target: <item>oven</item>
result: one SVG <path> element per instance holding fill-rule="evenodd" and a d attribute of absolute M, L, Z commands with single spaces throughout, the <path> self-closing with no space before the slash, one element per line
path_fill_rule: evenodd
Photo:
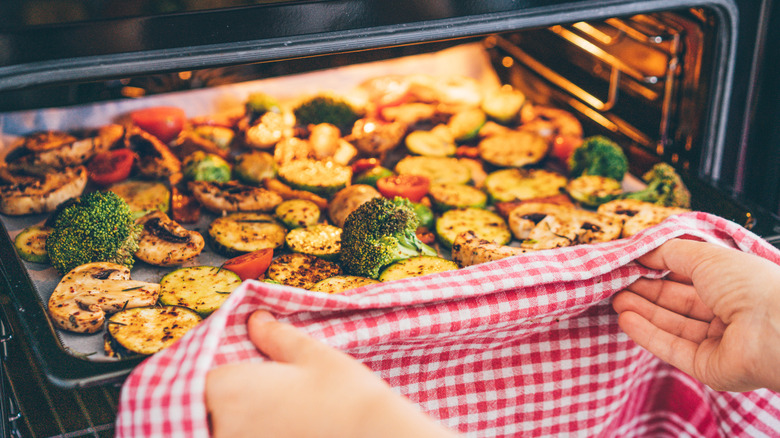
<path fill-rule="evenodd" d="M 715 213 L 748 227 L 777 246 L 780 242 L 780 95 L 769 69 L 780 61 L 778 2 L 629 0 L 591 1 L 532 0 L 388 2 L 370 0 L 298 1 L 218 1 L 205 5 L 188 1 L 157 2 L 140 0 L 129 2 L 9 1 L 0 5 L 0 134 L 20 135 L 36 129 L 35 118 L 16 116 L 52 112 L 73 116 L 74 108 L 115 102 L 142 107 L 145 101 L 309 72 L 325 75 L 334 68 L 446 52 L 463 46 L 480 48 L 500 82 L 519 89 L 534 103 L 562 108 L 578 117 L 587 135 L 607 135 L 624 147 L 634 175 L 640 175 L 660 160 L 674 165 L 692 192 L 692 208 Z M 3 325 L 2 433 L 26 436 L 110 436 L 121 380 L 138 361 L 107 363 L 74 358 L 63 347 L 47 320 L 44 306 L 33 291 L 29 275 L 4 231 L 0 261 Z"/>

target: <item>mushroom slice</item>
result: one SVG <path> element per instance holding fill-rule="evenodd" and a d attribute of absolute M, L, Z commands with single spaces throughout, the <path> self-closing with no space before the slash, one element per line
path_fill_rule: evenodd
<path fill-rule="evenodd" d="M 479 238 L 473 231 L 468 231 L 458 235 L 455 239 L 452 246 L 452 259 L 461 267 L 465 267 L 522 254 L 528 251 L 526 249 L 497 244 L 494 242 Z"/>
<path fill-rule="evenodd" d="M 126 146 L 131 149 L 137 152 L 139 159 L 138 163 L 139 173 L 143 176 L 156 179 L 165 179 L 172 178 L 177 181 L 181 173 L 181 162 L 166 145 L 154 136 L 136 127 L 128 130 L 125 140 Z"/>
<path fill-rule="evenodd" d="M 171 219 L 164 213 L 160 211 L 154 211 L 138 219 L 137 222 L 143 226 L 138 249 L 135 255 L 138 259 L 150 264 L 160 266 L 172 266 L 181 264 L 199 255 L 204 247 L 205 243 L 201 234 L 196 231 L 189 231 Z"/>
<path fill-rule="evenodd" d="M 42 131 L 26 136 L 23 141 L 22 146 L 31 151 L 35 152 L 56 149 L 64 145 L 72 143 L 77 140 L 77 138 L 67 133 L 59 131 Z"/>
<path fill-rule="evenodd" d="M 84 164 L 97 153 L 107 150 L 123 137 L 124 129 L 121 125 L 111 124 L 102 127 L 96 131 L 92 131 L 81 138 L 77 138 L 69 134 L 48 132 L 36 134 L 25 139 L 19 151 L 14 151 L 9 160 L 9 166 L 29 171 L 38 167 L 46 167 L 61 168 Z"/>
<path fill-rule="evenodd" d="M 67 168 L 61 171 L 51 172 L 40 178 L 33 179 L 29 177 L 19 176 L 16 183 L 0 185 L 0 213 L 7 215 L 22 215 L 54 211 L 59 204 L 71 198 L 80 196 L 87 184 L 87 172 L 83 165 L 75 168 Z"/>
<path fill-rule="evenodd" d="M 624 221 L 622 229 L 622 237 L 629 237 L 645 229 L 658 224 L 670 216 L 691 211 L 687 209 L 678 207 L 668 207 L 642 201 L 631 199 L 622 199 L 608 202 L 599 206 L 598 213 L 616 218 L 616 219 Z"/>
<path fill-rule="evenodd" d="M 622 221 L 617 218 L 567 206 L 545 203 L 529 202 L 520 205 L 510 212 L 508 218 L 508 223 L 515 237 L 523 241 L 522 247 L 531 250 L 537 250 L 608 241 L 619 238 L 622 230 Z"/>
<path fill-rule="evenodd" d="M 283 201 L 282 197 L 275 192 L 261 188 L 239 184 L 234 181 L 223 183 L 200 181 L 191 181 L 188 186 L 194 197 L 205 207 L 215 213 L 246 211 L 270 211 Z"/>
<path fill-rule="evenodd" d="M 130 280 L 130 269 L 122 265 L 106 262 L 96 262 L 79 266 L 67 273 L 57 286 L 48 301 L 48 310 L 54 324 L 61 329 L 81 333 L 94 333 L 102 329 L 106 313 L 114 313 L 126 308 L 130 308 L 153 305 L 158 300 L 160 284 Z"/>
<path fill-rule="evenodd" d="M 541 221 L 548 215 L 570 215 L 573 210 L 573 206 L 560 205 L 551 203 L 537 202 L 523 202 L 508 213 L 507 221 L 510 229 L 517 239 L 522 240 L 528 239 L 531 232 L 537 225 Z"/>

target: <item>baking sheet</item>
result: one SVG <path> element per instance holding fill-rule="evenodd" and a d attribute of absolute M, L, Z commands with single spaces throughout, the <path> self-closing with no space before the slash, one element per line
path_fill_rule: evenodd
<path fill-rule="evenodd" d="M 327 70 L 229 85 L 206 89 L 171 93 L 132 100 L 113 101 L 65 108 L 53 108 L 0 114 L 0 159 L 6 155 L 21 136 L 41 130 L 74 130 L 97 127 L 122 120 L 130 111 L 151 106 L 168 105 L 184 108 L 188 117 L 202 116 L 242 107 L 248 95 L 253 92 L 264 92 L 281 100 L 294 99 L 324 91 L 332 91 L 356 100 L 363 98 L 354 88 L 369 78 L 391 74 L 406 75 L 422 74 L 445 77 L 459 75 L 476 79 L 483 90 L 501 86 L 482 45 L 476 43 L 458 46 L 435 53 L 411 56 L 392 60 L 345 66 Z M 92 361 L 109 362 L 121 360 L 106 356 L 103 347 L 103 332 L 87 335 L 56 330 L 62 348 L 75 357 Z M 50 265 L 22 262 L 33 284 L 38 297 L 45 304 L 62 276 Z M 0 219 L 12 239 L 26 227 L 45 222 L 48 214 L 17 217 L 0 215 Z M 137 260 L 130 277 L 135 280 L 158 282 L 167 273 L 175 269 L 152 266 Z M 198 257 L 182 266 L 220 266 L 225 258 L 213 252 L 208 245 Z M 199 222 L 185 227 L 197 230 L 204 234 L 214 215 L 203 214 Z M 12 255 L 0 254 L 3 259 Z"/>

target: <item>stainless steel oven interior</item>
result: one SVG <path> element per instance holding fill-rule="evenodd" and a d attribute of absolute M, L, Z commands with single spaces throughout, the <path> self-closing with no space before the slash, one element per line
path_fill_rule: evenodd
<path fill-rule="evenodd" d="M 706 2 L 637 1 L 579 2 L 533 1 L 522 7 L 512 2 L 394 2 L 340 1 L 300 3 L 279 1 L 249 7 L 235 3 L 218 10 L 186 10 L 169 14 L 133 14 L 105 17 L 105 11 L 85 10 L 86 19 L 58 23 L 56 18 L 26 18 L 27 26 L 0 21 L 0 113 L 119 99 L 137 99 L 154 94 L 206 87 L 433 51 L 470 41 L 484 45 L 501 80 L 523 90 L 534 102 L 562 107 L 578 116 L 588 134 L 605 134 L 617 139 L 629 155 L 634 175 L 660 160 L 672 163 L 683 173 L 694 194 L 694 208 L 712 211 L 751 227 L 769 240 L 778 241 L 778 144 L 767 145 L 754 130 L 762 123 L 777 135 L 777 119 L 767 118 L 761 109 L 772 107 L 778 88 L 761 88 L 762 59 L 777 59 L 764 44 L 773 1 L 747 5 L 724 1 Z M 7 393 L 0 414 L 4 419 L 18 412 L 26 414 L 3 426 L 25 436 L 45 436 L 80 431 L 97 437 L 110 430 L 111 410 L 116 408 L 117 386 L 129 369 L 93 369 L 88 363 L 84 374 L 66 368 L 80 365 L 52 352 L 52 342 L 33 338 L 54 338 L 47 327 L 30 322 L 30 315 L 43 319 L 42 304 L 35 303 L 22 267 L 13 254 L 3 252 L 0 262 L 3 307 L 8 309 L 2 343 L 10 350 L 4 363 Z M 110 379 L 89 379 L 93 375 L 111 375 Z M 22 16 L 20 7 L 9 16 Z M 41 374 L 58 383 L 52 386 Z"/>

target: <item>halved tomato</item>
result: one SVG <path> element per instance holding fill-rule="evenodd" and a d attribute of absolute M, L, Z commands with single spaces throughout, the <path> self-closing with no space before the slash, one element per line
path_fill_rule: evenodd
<path fill-rule="evenodd" d="M 582 137 L 578 136 L 564 135 L 556 135 L 552 141 L 551 155 L 561 163 L 565 165 L 568 161 L 569 158 L 575 149 L 581 145 L 583 141 Z"/>
<path fill-rule="evenodd" d="M 167 143 L 176 138 L 183 128 L 186 120 L 185 112 L 181 108 L 160 106 L 147 108 L 131 112 L 131 118 L 133 123 L 145 131 L 155 136 L 163 142 Z"/>
<path fill-rule="evenodd" d="M 428 192 L 430 185 L 430 180 L 426 177 L 419 175 L 402 174 L 398 175 L 384 177 L 377 180 L 377 189 L 384 197 L 392 199 L 397 196 L 404 197 L 413 202 L 420 202 Z"/>
<path fill-rule="evenodd" d="M 363 158 L 357 160 L 351 165 L 353 174 L 356 175 L 361 173 L 372 168 L 379 166 L 382 163 L 376 158 Z"/>
<path fill-rule="evenodd" d="M 109 185 L 126 179 L 130 174 L 136 156 L 134 152 L 126 148 L 122 148 L 99 153 L 93 157 L 87 166 L 88 174 L 91 180 L 97 184 L 103 186 Z"/>
<path fill-rule="evenodd" d="M 229 270 L 237 274 L 242 280 L 253 279 L 257 279 L 268 269 L 273 257 L 273 248 L 265 248 L 236 257 L 228 260 L 223 263 L 222 268 Z"/>

